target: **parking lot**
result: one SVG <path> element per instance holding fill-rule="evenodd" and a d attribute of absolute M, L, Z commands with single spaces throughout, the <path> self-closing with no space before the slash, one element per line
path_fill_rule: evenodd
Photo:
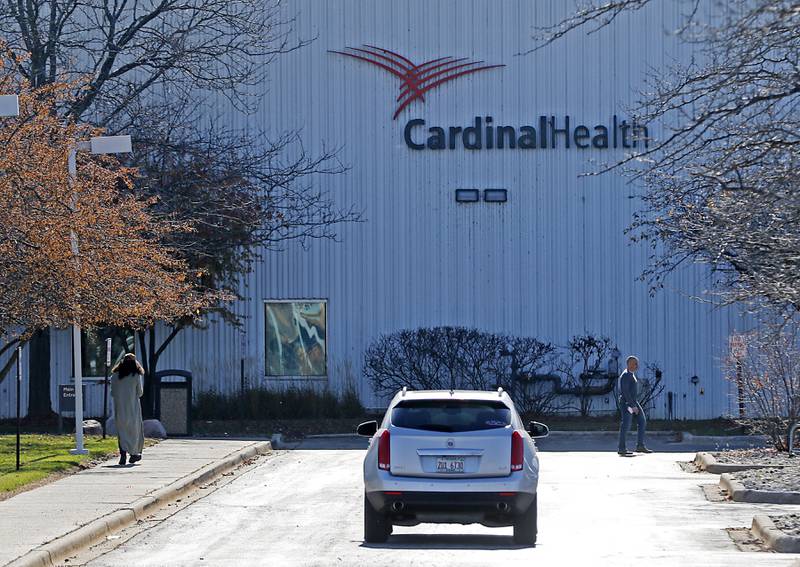
<path fill-rule="evenodd" d="M 361 442 L 354 439 L 308 442 L 290 450 L 280 450 L 238 473 L 233 480 L 169 517 L 147 524 L 123 543 L 90 561 L 91 566 L 142 565 L 347 565 L 475 565 L 535 563 L 539 565 L 577 564 L 583 560 L 595 565 L 619 564 L 733 566 L 791 565 L 797 557 L 765 552 L 749 545 L 746 552 L 739 549 L 726 529 L 749 527 L 754 513 L 775 510 L 797 511 L 799 507 L 712 502 L 705 497 L 701 485 L 717 483 L 717 476 L 685 472 L 675 461 L 689 461 L 694 453 L 659 453 L 622 459 L 613 452 L 545 450 L 540 454 L 539 539 L 536 548 L 514 547 L 510 528 L 486 528 L 481 526 L 429 525 L 396 528 L 386 545 L 364 545 L 362 538 Z M 547 448 L 558 449 L 559 442 L 548 439 Z"/>

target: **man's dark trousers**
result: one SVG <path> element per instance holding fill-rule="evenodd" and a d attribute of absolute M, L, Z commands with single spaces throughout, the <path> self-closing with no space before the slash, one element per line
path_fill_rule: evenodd
<path fill-rule="evenodd" d="M 645 447 L 645 440 L 646 418 L 643 409 L 637 401 L 635 408 L 638 408 L 638 413 L 632 415 L 628 410 L 628 406 L 622 402 L 620 405 L 621 419 L 619 439 L 619 452 L 626 452 L 626 437 L 631 427 L 632 418 L 635 417 L 637 421 L 637 447 Z"/>

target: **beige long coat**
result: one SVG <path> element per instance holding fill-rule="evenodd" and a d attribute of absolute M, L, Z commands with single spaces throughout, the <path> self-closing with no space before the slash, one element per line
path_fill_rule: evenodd
<path fill-rule="evenodd" d="M 115 423 L 118 433 L 120 449 L 132 455 L 141 455 L 144 444 L 142 417 L 140 398 L 143 394 L 143 376 L 139 374 L 133 374 L 123 377 L 115 375 L 111 378 L 111 391 L 114 404 Z"/>

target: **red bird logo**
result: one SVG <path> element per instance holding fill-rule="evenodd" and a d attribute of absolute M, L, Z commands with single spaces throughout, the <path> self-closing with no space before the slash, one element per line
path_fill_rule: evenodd
<path fill-rule="evenodd" d="M 398 106 L 393 116 L 395 120 L 400 112 L 412 102 L 418 99 L 424 102 L 424 94 L 440 85 L 463 76 L 486 70 L 506 66 L 501 64 L 491 65 L 484 65 L 482 61 L 470 61 L 466 58 L 443 57 L 417 65 L 407 58 L 395 52 L 370 45 L 364 45 L 360 48 L 346 47 L 343 51 L 332 50 L 328 51 L 370 63 L 387 71 L 401 80 L 400 93 L 397 99 Z"/>

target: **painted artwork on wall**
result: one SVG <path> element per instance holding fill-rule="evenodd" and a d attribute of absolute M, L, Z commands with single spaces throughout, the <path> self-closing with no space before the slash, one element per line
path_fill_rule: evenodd
<path fill-rule="evenodd" d="M 265 304 L 266 375 L 276 377 L 307 376 L 327 376 L 326 357 L 326 301 L 274 301 Z"/>

